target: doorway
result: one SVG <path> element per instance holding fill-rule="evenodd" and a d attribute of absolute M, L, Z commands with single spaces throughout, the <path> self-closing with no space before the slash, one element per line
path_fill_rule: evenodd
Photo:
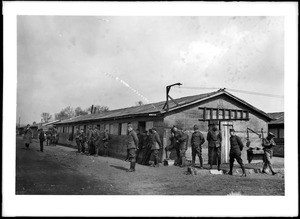
<path fill-rule="evenodd" d="M 220 128 L 222 136 L 221 160 L 222 163 L 229 163 L 229 159 L 230 143 L 230 129 L 234 128 L 233 127 L 233 123 L 229 121 L 224 121 L 220 122 Z"/>

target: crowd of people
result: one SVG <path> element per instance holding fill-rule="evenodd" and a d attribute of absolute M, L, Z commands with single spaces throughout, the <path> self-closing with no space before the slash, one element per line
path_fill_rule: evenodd
<path fill-rule="evenodd" d="M 160 136 L 155 127 L 141 133 L 139 129 L 134 130 L 132 124 L 128 122 L 127 129 L 127 138 L 126 142 L 127 152 L 127 156 L 125 160 L 130 162 L 130 167 L 127 172 L 134 172 L 136 163 L 153 167 L 159 167 L 160 159 L 160 154 L 163 147 Z M 109 141 L 111 138 L 107 130 L 101 133 L 99 125 L 92 128 L 82 129 L 76 128 L 75 137 L 77 148 L 77 153 L 89 155 L 99 156 L 101 145 L 103 146 L 103 156 L 109 156 Z M 165 147 L 166 160 L 169 160 L 169 153 L 174 150 L 176 153 L 175 166 L 187 167 L 186 154 L 189 140 L 189 136 L 186 129 L 178 126 L 173 126 L 171 130 L 170 145 Z M 221 155 L 222 135 L 216 124 L 208 131 L 206 139 L 208 143 L 208 163 L 211 170 L 215 163 L 220 171 L 221 159 Z M 234 129 L 230 129 L 230 146 L 229 159 L 230 169 L 228 174 L 232 175 L 233 166 L 235 159 L 243 171 L 242 176 L 245 178 L 246 174 L 241 154 L 244 146 L 239 136 L 236 135 Z M 200 168 L 203 169 L 202 146 L 206 140 L 203 135 L 199 130 L 198 126 L 194 124 L 193 131 L 191 138 L 192 160 L 192 166 L 195 166 L 196 156 L 199 158 Z M 262 173 L 266 173 L 267 166 L 274 176 L 276 173 L 272 166 L 271 160 L 273 153 L 272 148 L 276 145 L 273 139 L 275 136 L 270 131 L 267 137 L 262 139 L 262 144 L 264 151 L 264 163 Z M 40 151 L 43 151 L 43 143 L 46 139 L 47 145 L 56 145 L 58 141 L 59 137 L 58 131 L 54 128 L 45 132 L 39 129 Z M 25 148 L 28 149 L 33 135 L 29 125 L 27 125 L 24 135 Z"/>

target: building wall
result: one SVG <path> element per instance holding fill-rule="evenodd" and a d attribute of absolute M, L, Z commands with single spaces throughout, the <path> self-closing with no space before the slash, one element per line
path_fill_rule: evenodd
<path fill-rule="evenodd" d="M 196 123 L 198 125 L 199 129 L 203 134 L 206 140 L 208 130 L 208 121 L 199 121 L 200 116 L 200 112 L 199 107 L 216 108 L 225 109 L 248 110 L 244 107 L 238 103 L 225 96 L 217 99 L 210 100 L 200 104 L 189 107 L 182 111 L 173 113 L 169 115 L 164 118 L 164 124 L 167 130 L 165 132 L 165 137 L 167 145 L 170 144 L 169 138 L 170 136 L 170 128 L 174 125 L 181 125 L 186 128 L 189 136 L 189 140 L 187 153 L 187 158 L 191 160 L 191 147 L 190 142 L 191 136 L 193 132 L 193 127 Z M 246 145 L 247 139 L 247 127 L 261 134 L 261 130 L 262 128 L 265 136 L 268 131 L 268 126 L 266 121 L 255 113 L 249 110 L 249 121 L 242 121 L 237 120 L 229 122 L 235 130 L 237 135 L 240 136 L 245 146 Z M 250 132 L 250 142 L 252 147 L 261 147 L 261 140 L 258 135 Z M 225 141 L 225 134 L 226 134 L 229 141 L 229 132 L 225 133 L 226 127 L 227 126 L 223 126 L 223 121 L 220 126 L 222 132 L 223 142 L 224 145 Z M 227 161 L 229 161 L 229 142 L 227 142 L 227 155 L 224 154 L 225 150 L 226 149 L 222 148 L 223 162 L 225 161 L 224 156 L 227 156 Z M 246 146 L 243 152 L 243 158 L 246 159 Z M 203 148 L 207 148 L 207 141 L 204 142 Z"/>

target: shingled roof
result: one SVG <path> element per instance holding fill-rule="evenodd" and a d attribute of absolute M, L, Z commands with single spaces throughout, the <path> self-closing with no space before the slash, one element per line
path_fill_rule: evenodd
<path fill-rule="evenodd" d="M 268 123 L 270 124 L 284 124 L 284 112 L 275 112 L 273 113 L 268 113 L 268 115 L 274 120 Z"/>
<path fill-rule="evenodd" d="M 81 122 L 85 122 L 97 120 L 106 120 L 113 119 L 128 118 L 136 116 L 153 116 L 162 115 L 168 113 L 163 108 L 165 101 L 160 102 L 152 103 L 139 106 L 135 106 L 131 107 L 112 110 L 104 112 L 97 114 L 90 114 L 76 117 L 56 123 L 57 124 L 65 124 Z M 269 121 L 272 119 L 266 113 L 258 109 L 244 101 L 240 99 L 229 93 L 223 89 L 220 90 L 208 93 L 201 94 L 192 96 L 188 96 L 180 98 L 174 99 L 178 103 L 178 107 L 173 101 L 169 101 L 169 112 L 191 105 L 217 96 L 224 94 L 236 100 L 242 104 L 250 108 L 258 113 L 262 115 Z"/>

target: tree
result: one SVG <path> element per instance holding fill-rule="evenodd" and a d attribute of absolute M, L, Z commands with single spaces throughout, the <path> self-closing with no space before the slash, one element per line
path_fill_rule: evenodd
<path fill-rule="evenodd" d="M 93 106 L 93 113 L 92 111 L 93 115 L 95 112 L 95 114 L 109 111 L 109 107 L 105 106 L 104 106 L 97 105 Z M 85 110 L 89 113 L 91 113 L 91 107 L 90 107 Z"/>
<path fill-rule="evenodd" d="M 88 111 L 84 110 L 81 109 L 81 107 L 77 107 L 76 109 L 75 107 L 75 116 L 86 115 L 88 114 Z"/>
<path fill-rule="evenodd" d="M 135 104 L 136 106 L 140 106 L 144 105 L 143 101 L 139 100 L 141 101 L 137 101 Z"/>
<path fill-rule="evenodd" d="M 42 123 L 43 122 L 47 123 L 52 117 L 52 115 L 48 114 L 50 113 L 44 112 L 41 114 L 42 119 Z"/>
<path fill-rule="evenodd" d="M 75 116 L 75 113 L 72 107 L 69 106 L 63 109 L 58 113 L 55 114 L 55 119 L 58 120 L 62 120 L 69 119 Z"/>

